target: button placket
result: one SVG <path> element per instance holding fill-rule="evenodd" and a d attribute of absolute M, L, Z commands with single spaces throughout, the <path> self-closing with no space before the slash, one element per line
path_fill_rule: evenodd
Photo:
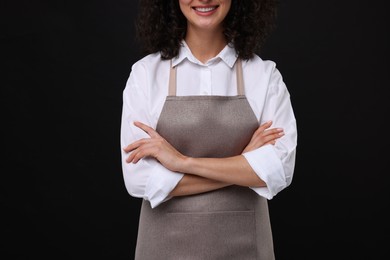
<path fill-rule="evenodd" d="M 203 95 L 211 95 L 211 70 L 209 67 L 205 67 L 201 69 L 201 77 L 200 84 L 201 82 L 200 90 L 200 94 Z"/>

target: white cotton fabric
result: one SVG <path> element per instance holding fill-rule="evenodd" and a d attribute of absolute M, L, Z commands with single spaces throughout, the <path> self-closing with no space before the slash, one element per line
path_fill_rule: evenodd
<path fill-rule="evenodd" d="M 294 114 L 289 92 L 274 61 L 263 60 L 255 54 L 255 57 L 247 61 L 243 61 L 243 73 L 245 94 L 260 124 L 270 120 L 274 121 L 272 127 L 284 128 L 285 135 L 278 140 L 275 145 L 266 145 L 243 155 L 256 173 L 268 186 L 260 188 L 250 187 L 260 196 L 270 199 L 291 184 L 293 176 L 296 155 L 297 137 L 296 120 Z M 170 60 L 161 60 L 160 54 L 156 53 L 147 56 L 133 64 L 132 68 L 123 93 L 123 104 L 121 130 L 121 148 L 141 138 L 148 138 L 147 134 L 133 125 L 133 121 L 139 121 L 155 128 L 165 100 L 168 93 L 168 85 Z M 194 57 L 184 40 L 179 55 L 173 59 L 173 65 L 177 67 L 177 96 L 198 95 L 215 95 L 230 96 L 237 95 L 236 74 L 233 66 L 237 58 L 234 48 L 227 45 L 218 55 L 205 63 L 201 62 Z M 147 158 L 141 160 L 136 164 L 124 162 L 128 155 L 122 149 L 122 168 L 125 185 L 130 195 L 150 201 L 152 208 L 170 199 L 169 194 L 183 177 L 182 173 L 172 172 L 153 159 Z"/>

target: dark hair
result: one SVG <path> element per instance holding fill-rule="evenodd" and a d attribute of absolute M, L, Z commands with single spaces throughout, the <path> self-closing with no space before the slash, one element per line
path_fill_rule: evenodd
<path fill-rule="evenodd" d="M 186 19 L 180 9 L 179 0 L 140 0 L 140 8 L 136 25 L 137 38 L 140 42 L 144 52 L 148 54 L 160 51 L 162 59 L 170 59 L 178 55 L 181 43 L 186 34 L 187 24 Z M 277 0 L 232 0 L 231 7 L 224 22 L 224 34 L 228 43 L 234 47 L 239 57 L 243 59 L 248 59 L 252 57 L 254 53 L 258 52 L 274 26 L 276 16 Z"/>

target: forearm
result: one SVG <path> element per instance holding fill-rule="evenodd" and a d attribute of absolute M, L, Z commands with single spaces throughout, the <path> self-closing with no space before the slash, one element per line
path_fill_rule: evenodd
<path fill-rule="evenodd" d="M 222 188 L 230 185 L 231 184 L 224 183 L 222 182 L 193 175 L 186 174 L 180 181 L 175 188 L 171 191 L 170 196 L 181 196 L 192 195 L 206 192 Z"/>
<path fill-rule="evenodd" d="M 151 138 L 144 138 L 132 143 L 123 149 L 125 152 L 130 154 L 126 160 L 127 163 L 136 163 L 141 159 L 148 156 L 156 158 L 163 166 L 172 171 L 194 175 L 219 182 L 235 185 L 250 187 L 262 187 L 266 186 L 265 181 L 261 180 L 243 155 L 241 155 L 225 158 L 195 158 L 187 157 L 179 152 L 152 128 L 140 122 L 133 123 L 146 132 Z M 264 127 L 260 126 L 253 136 L 248 146 L 250 150 L 255 149 L 273 141 L 283 135 L 280 128 L 273 131 L 264 131 Z"/>
<path fill-rule="evenodd" d="M 259 178 L 257 174 L 253 170 L 243 155 L 238 156 L 231 157 L 225 158 L 195 158 L 189 157 L 184 160 L 181 166 L 180 172 L 191 174 L 219 182 L 233 184 L 242 186 L 253 187 L 262 187 L 266 186 L 265 182 Z"/>

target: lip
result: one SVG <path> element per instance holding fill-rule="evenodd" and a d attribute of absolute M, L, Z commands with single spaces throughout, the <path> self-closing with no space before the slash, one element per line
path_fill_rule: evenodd
<path fill-rule="evenodd" d="M 201 16 L 209 16 L 213 14 L 218 10 L 219 6 L 220 5 L 208 5 L 206 6 L 193 6 L 192 8 L 196 14 L 200 15 Z"/>

